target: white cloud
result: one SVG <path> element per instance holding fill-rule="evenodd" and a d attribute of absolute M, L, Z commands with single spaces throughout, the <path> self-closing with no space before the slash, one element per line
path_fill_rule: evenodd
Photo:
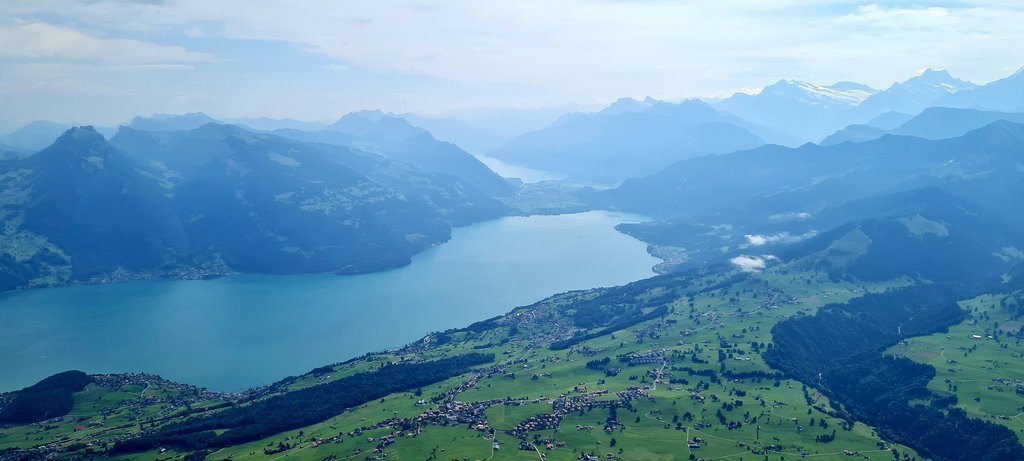
<path fill-rule="evenodd" d="M 745 272 L 759 272 L 767 267 L 768 263 L 779 259 L 773 255 L 768 255 L 752 256 L 742 255 L 730 259 L 730 263 L 735 265 Z"/>
<path fill-rule="evenodd" d="M 70 28 L 59 27 L 44 23 L 27 23 L 0 28 L 0 59 L 13 59 L 78 60 L 125 64 L 149 64 L 160 63 L 210 61 L 211 57 L 204 54 L 190 52 L 178 46 L 158 45 L 135 40 L 95 38 Z"/>
<path fill-rule="evenodd" d="M 35 0 L 0 2 L 0 67 L 3 59 L 69 59 L 121 64 L 187 64 L 214 59 L 229 61 L 239 47 L 217 48 L 216 40 L 262 40 L 286 42 L 331 62 L 320 67 L 344 72 L 350 67 L 382 75 L 406 75 L 451 85 L 444 91 L 414 91 L 398 94 L 409 86 L 393 78 L 348 87 L 354 95 L 308 99 L 383 108 L 393 111 L 441 112 L 453 109 L 486 106 L 537 107 L 574 101 L 586 104 L 608 102 L 622 96 L 674 99 L 695 96 L 724 96 L 740 89 L 750 91 L 783 78 L 798 78 L 825 84 L 848 79 L 884 88 L 924 67 L 944 67 L 957 76 L 982 83 L 1003 77 L 1024 64 L 1024 4 L 1007 0 L 971 0 L 941 7 L 896 7 L 887 2 L 858 4 L 847 1 L 777 0 L 721 0 L 714 2 L 634 2 L 594 0 L 487 2 L 464 0 L 425 3 L 420 0 L 366 1 L 307 0 L 299 2 L 234 0 L 117 1 L 113 0 Z M 242 89 L 270 85 L 257 77 L 210 72 L 211 83 L 183 90 L 197 92 L 227 89 L 236 101 L 244 100 Z M 351 81 L 335 75 L 336 81 L 302 82 L 297 90 L 324 95 Z M 316 112 L 316 108 L 288 104 L 288 113 L 248 114 L 294 116 Z M 235 89 L 226 80 L 254 79 L 254 84 Z M 200 40 L 211 49 L 201 54 L 188 48 Z M 211 94 L 192 94 L 191 100 L 211 100 Z M 337 113 L 360 107 L 335 107 Z M 196 65 L 195 73 L 209 72 Z"/>
<path fill-rule="evenodd" d="M 788 213 L 775 214 L 771 215 L 769 219 L 777 221 L 800 220 L 805 220 L 811 217 L 811 214 L 806 212 L 786 212 Z"/>
<path fill-rule="evenodd" d="M 818 234 L 814 231 L 811 231 L 804 234 L 795 236 L 791 235 L 787 232 L 783 232 L 772 235 L 748 234 L 744 236 L 747 240 L 747 244 L 741 248 L 762 246 L 768 244 L 783 242 L 784 243 L 789 243 L 794 242 L 815 236 Z"/>

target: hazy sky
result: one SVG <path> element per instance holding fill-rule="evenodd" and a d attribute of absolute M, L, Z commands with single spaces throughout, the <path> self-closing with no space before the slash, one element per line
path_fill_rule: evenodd
<path fill-rule="evenodd" d="M 570 103 L 603 103 L 624 96 L 670 99 L 697 96 L 721 96 L 791 78 L 826 84 L 849 79 L 884 88 L 926 67 L 945 68 L 956 76 L 982 84 L 1009 75 L 1024 64 L 1024 2 L 1017 0 L 918 2 L 864 2 L 804 0 L 554 0 L 310 1 L 213 0 L 0 0 L 0 132 L 35 119 L 113 126 L 139 114 L 204 111 L 218 117 L 267 116 L 330 121 L 351 110 L 375 108 L 398 112 L 440 113 L 479 107 L 537 107 Z"/>

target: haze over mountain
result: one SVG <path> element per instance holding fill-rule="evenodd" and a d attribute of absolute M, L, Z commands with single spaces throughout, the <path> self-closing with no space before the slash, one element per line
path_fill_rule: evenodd
<path fill-rule="evenodd" d="M 276 130 L 274 134 L 298 140 L 353 147 L 375 153 L 416 166 L 426 171 L 454 176 L 493 196 L 507 196 L 515 190 L 515 186 L 492 171 L 485 165 L 470 154 L 453 144 L 437 140 L 426 130 L 412 126 L 406 120 L 377 111 L 363 111 L 348 114 L 326 129 L 317 131 L 305 131 L 288 129 Z"/>
<path fill-rule="evenodd" d="M 1001 0 L 911 2 L 797 1 L 509 1 L 335 0 L 39 0 L 0 2 L 0 389 L 0 461 L 283 461 L 530 460 L 551 461 L 716 460 L 1024 461 L 1024 45 L 1024 2 Z"/>
<path fill-rule="evenodd" d="M 48 121 L 41 120 L 32 122 L 6 135 L 0 137 L 0 144 L 27 150 L 39 150 L 53 143 L 53 141 L 71 126 L 67 125 Z"/>
<path fill-rule="evenodd" d="M 1015 73 L 1007 77 L 992 82 L 972 90 L 953 94 L 947 96 L 936 104 L 942 106 L 1013 112 L 1024 112 L 1024 66 Z"/>
<path fill-rule="evenodd" d="M 787 145 L 795 145 L 818 140 L 844 126 L 857 123 L 862 124 L 891 112 L 915 114 L 957 92 L 974 89 L 978 85 L 955 78 L 943 70 L 926 69 L 908 80 L 894 84 L 885 90 L 877 90 L 858 83 L 842 82 L 829 86 L 822 86 L 795 80 L 784 80 L 765 88 L 756 94 L 738 93 L 728 99 L 715 103 L 716 107 L 735 114 L 754 123 L 768 127 L 786 135 L 772 142 Z"/>
<path fill-rule="evenodd" d="M 614 184 L 630 177 L 652 173 L 678 160 L 754 147 L 763 144 L 760 138 L 741 126 L 746 122 L 722 114 L 700 100 L 690 100 L 675 104 L 647 98 L 642 102 L 624 97 L 597 113 L 567 115 L 545 129 L 518 136 L 489 154 L 510 163 L 566 174 L 575 179 Z"/>
<path fill-rule="evenodd" d="M 597 193 L 590 199 L 600 206 L 613 206 L 661 219 L 651 223 L 622 226 L 626 232 L 658 245 L 686 248 L 688 261 L 697 266 L 720 258 L 724 254 L 739 254 L 769 243 L 793 243 L 850 220 L 871 218 L 872 213 L 847 214 L 812 227 L 807 225 L 820 213 L 883 193 L 895 193 L 922 187 L 937 187 L 976 204 L 988 214 L 1018 229 L 1024 228 L 1024 201 L 1015 198 L 1024 196 L 1024 184 L 1016 167 L 1024 141 L 1024 126 L 1001 120 L 956 138 L 933 141 L 913 137 L 888 135 L 872 141 L 824 146 L 810 144 L 797 148 L 769 146 L 729 154 L 684 160 L 652 176 L 629 180 L 616 189 Z"/>
<path fill-rule="evenodd" d="M 428 130 L 438 139 L 456 144 L 474 155 L 487 154 L 509 140 L 520 134 L 541 129 L 549 125 L 562 116 L 568 113 L 592 110 L 596 105 L 565 104 L 565 105 L 527 109 L 498 108 L 459 112 L 442 116 L 436 115 L 420 115 L 413 113 L 402 113 L 394 116 L 406 119 L 411 124 Z"/>
<path fill-rule="evenodd" d="M 1024 123 L 1024 113 L 1013 113 L 937 107 L 932 107 L 925 110 L 918 115 L 909 119 L 900 125 L 888 130 L 868 125 L 851 125 L 827 137 L 821 141 L 820 145 L 832 145 L 847 141 L 860 142 L 876 139 L 886 134 L 906 135 L 929 139 L 940 139 L 956 137 L 994 122 L 1004 120 L 1019 123 Z"/>
<path fill-rule="evenodd" d="M 934 106 L 945 98 L 955 93 L 975 89 L 978 85 L 954 77 L 944 70 L 925 69 L 917 75 L 903 82 L 896 83 L 885 90 L 877 92 L 858 104 L 850 116 L 852 120 L 864 122 L 875 118 L 888 112 L 895 112 L 909 114 L 917 114 L 926 108 Z"/>
<path fill-rule="evenodd" d="M 313 131 L 320 130 L 325 128 L 329 125 L 325 123 L 298 120 L 289 118 L 278 119 L 266 117 L 242 117 L 240 118 L 228 118 L 223 120 L 224 122 L 244 127 L 245 128 L 257 131 L 272 131 L 280 129 L 291 129 Z"/>
<path fill-rule="evenodd" d="M 226 125 L 207 124 L 192 131 L 146 132 L 124 127 L 110 144 L 91 127 L 68 129 L 53 145 L 28 158 L 0 163 L 4 202 L 4 250 L 2 254 L 4 289 L 157 276 L 198 277 L 235 271 L 274 273 L 315 272 L 358 273 L 407 264 L 411 255 L 449 238 L 450 227 L 507 214 L 507 208 L 468 185 L 448 177 L 440 177 L 366 153 L 327 146 L 315 146 Z"/>
<path fill-rule="evenodd" d="M 149 131 L 183 131 L 198 128 L 209 123 L 219 123 L 219 121 L 201 112 L 196 113 L 178 114 L 157 114 L 147 117 L 134 117 L 127 126 L 133 129 Z"/>
<path fill-rule="evenodd" d="M 738 93 L 729 98 L 713 104 L 719 109 L 736 115 L 751 122 L 776 130 L 784 135 L 770 142 L 788 145 L 801 143 L 807 139 L 821 138 L 816 133 L 831 132 L 831 127 L 841 123 L 852 108 L 878 91 L 868 86 L 850 82 L 842 82 L 829 86 L 822 86 L 796 80 L 782 80 L 754 94 Z"/>

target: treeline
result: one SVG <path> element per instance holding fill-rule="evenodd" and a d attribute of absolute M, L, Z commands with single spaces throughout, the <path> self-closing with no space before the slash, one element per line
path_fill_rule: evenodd
<path fill-rule="evenodd" d="M 934 368 L 905 359 L 882 355 L 885 349 L 905 337 L 925 335 L 946 330 L 965 318 L 955 300 L 972 297 L 979 291 L 964 286 L 927 284 L 857 298 L 844 305 L 825 305 L 816 315 L 793 318 L 779 323 L 772 330 L 775 346 L 764 353 L 764 359 L 769 365 L 821 390 L 846 410 L 846 417 L 861 420 L 877 428 L 881 436 L 915 448 L 922 454 L 938 461 L 971 460 L 991 461 L 1024 458 L 1024 449 L 1010 429 L 989 422 L 970 418 L 960 409 L 946 408 L 953 400 L 939 397 L 927 389 L 927 383 L 936 376 Z M 911 400 L 928 403 L 910 405 Z"/>
<path fill-rule="evenodd" d="M 386 365 L 374 371 L 361 373 L 316 386 L 289 392 L 247 405 L 234 407 L 212 415 L 192 418 L 182 422 L 165 426 L 155 433 L 117 443 L 111 451 L 115 453 L 141 452 L 164 446 L 191 450 L 224 447 L 261 439 L 280 432 L 300 428 L 326 420 L 348 409 L 393 393 L 423 387 L 469 371 L 472 367 L 494 361 L 494 354 L 470 353 L 422 363 Z M 214 429 L 227 430 L 217 436 Z"/>
<path fill-rule="evenodd" d="M 764 353 L 764 358 L 769 365 L 786 372 L 804 382 L 817 382 L 818 374 L 843 358 L 870 351 L 878 351 L 898 342 L 902 338 L 925 335 L 945 330 L 963 320 L 964 314 L 955 301 L 969 296 L 966 290 L 953 285 L 939 285 L 931 284 L 910 287 L 877 294 L 869 294 L 851 300 L 846 304 L 832 304 L 822 307 L 816 315 L 798 317 L 778 323 L 772 328 L 773 346 Z"/>
<path fill-rule="evenodd" d="M 81 390 L 94 380 L 82 371 L 72 370 L 50 376 L 31 386 L 15 392 L 7 405 L 0 409 L 0 424 L 24 424 L 38 422 L 65 415 L 74 407 L 73 394 Z"/>
<path fill-rule="evenodd" d="M 636 311 L 631 311 L 632 316 L 617 317 L 611 325 L 596 331 L 588 333 L 579 333 L 567 339 L 556 341 L 551 344 L 549 350 L 563 350 L 584 341 L 607 335 L 643 322 L 649 320 L 663 316 L 668 313 L 668 307 L 663 305 L 646 314 Z"/>

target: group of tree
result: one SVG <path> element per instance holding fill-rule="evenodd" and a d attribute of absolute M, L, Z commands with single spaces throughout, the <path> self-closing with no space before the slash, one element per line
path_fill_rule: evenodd
<path fill-rule="evenodd" d="M 167 446 L 191 450 L 230 446 L 261 439 L 280 432 L 300 428 L 326 420 L 346 410 L 393 393 L 417 389 L 469 371 L 473 367 L 494 361 L 493 354 L 470 353 L 426 362 L 385 365 L 376 370 L 356 374 L 323 384 L 288 392 L 242 406 L 236 406 L 211 415 L 191 418 L 182 422 L 165 426 L 154 433 L 119 442 L 111 450 L 116 453 L 147 451 L 156 447 Z M 224 430 L 219 436 L 214 430 Z"/>
<path fill-rule="evenodd" d="M 71 370 L 53 375 L 33 385 L 13 393 L 7 403 L 0 408 L 0 424 L 23 424 L 39 422 L 66 415 L 74 405 L 73 394 L 83 389 L 94 380 L 82 371 Z"/>
<path fill-rule="evenodd" d="M 813 316 L 796 317 L 779 323 L 772 330 L 775 345 L 763 355 L 768 364 L 806 383 L 817 387 L 846 410 L 848 418 L 861 420 L 875 427 L 883 437 L 913 447 L 922 454 L 939 461 L 1024 459 L 1024 448 L 1009 428 L 969 417 L 962 409 L 946 407 L 953 401 L 933 394 L 926 386 L 935 376 L 935 369 L 903 358 L 884 355 L 884 350 L 906 337 L 942 332 L 965 317 L 955 301 L 975 295 L 980 288 L 948 284 L 924 284 L 863 296 L 843 305 L 836 304 L 823 307 Z"/>

